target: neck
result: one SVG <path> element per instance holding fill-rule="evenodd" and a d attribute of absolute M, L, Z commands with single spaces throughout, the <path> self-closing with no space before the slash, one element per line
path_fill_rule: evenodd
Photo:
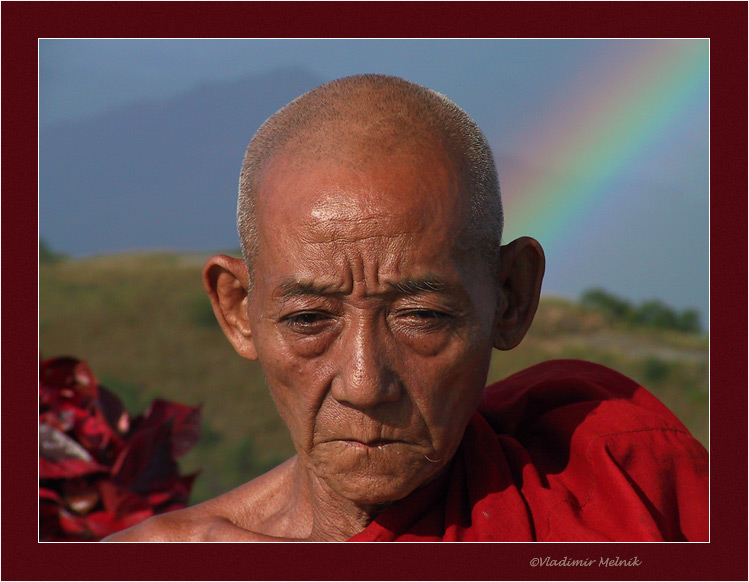
<path fill-rule="evenodd" d="M 296 461 L 296 469 L 298 477 L 297 503 L 304 508 L 303 513 L 307 516 L 308 524 L 308 540 L 313 541 L 344 541 L 365 529 L 379 514 L 391 504 L 361 504 L 342 497 L 306 467 L 297 456 Z"/>

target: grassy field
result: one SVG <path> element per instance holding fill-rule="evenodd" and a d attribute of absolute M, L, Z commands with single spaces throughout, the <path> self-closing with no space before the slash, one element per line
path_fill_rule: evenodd
<path fill-rule="evenodd" d="M 101 382 L 119 394 L 133 414 L 142 411 L 155 396 L 203 407 L 202 437 L 198 445 L 181 462 L 184 471 L 204 469 L 194 485 L 192 503 L 220 494 L 263 472 L 293 454 L 292 444 L 267 392 L 260 366 L 237 356 L 218 327 L 202 287 L 200 272 L 207 255 L 160 254 L 110 256 L 48 264 L 40 266 L 40 349 L 44 357 L 71 355 L 87 361 Z M 495 381 L 535 363 L 554 358 L 581 358 L 611 366 L 649 388 L 680 417 L 698 439 L 708 446 L 708 341 L 706 336 L 634 327 L 607 319 L 602 313 L 561 298 L 544 297 L 529 335 L 519 347 L 510 352 L 495 352 L 488 381 Z"/>

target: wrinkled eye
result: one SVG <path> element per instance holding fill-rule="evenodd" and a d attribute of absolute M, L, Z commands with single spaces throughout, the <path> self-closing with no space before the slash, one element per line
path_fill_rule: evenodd
<path fill-rule="evenodd" d="M 293 330 L 302 333 L 315 333 L 322 330 L 327 324 L 331 320 L 330 316 L 324 313 L 316 312 L 300 312 L 288 316 L 283 319 L 284 323 Z"/>
<path fill-rule="evenodd" d="M 317 313 L 303 313 L 292 317 L 291 316 L 290 320 L 297 324 L 307 325 L 315 323 L 322 320 L 327 318 L 321 314 Z"/>
<path fill-rule="evenodd" d="M 441 311 L 422 309 L 403 310 L 399 315 L 399 320 L 405 325 L 417 331 L 426 332 L 432 332 L 443 328 L 452 321 L 451 315 Z"/>
<path fill-rule="evenodd" d="M 415 310 L 407 313 L 406 316 L 421 320 L 426 320 L 443 319 L 447 317 L 447 314 L 431 310 Z"/>

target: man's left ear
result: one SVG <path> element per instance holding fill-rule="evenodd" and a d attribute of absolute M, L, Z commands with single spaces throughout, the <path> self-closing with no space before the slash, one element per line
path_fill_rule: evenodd
<path fill-rule="evenodd" d="M 501 350 L 509 350 L 517 346 L 524 337 L 532 322 L 538 306 L 542 281 L 545 268 L 545 259 L 542 247 L 534 238 L 522 237 L 501 247 L 499 276 L 500 296 L 495 324 L 494 347 Z"/>

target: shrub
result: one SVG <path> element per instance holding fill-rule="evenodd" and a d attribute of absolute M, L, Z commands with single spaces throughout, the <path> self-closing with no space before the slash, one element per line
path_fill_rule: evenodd
<path fill-rule="evenodd" d="M 62 357 L 40 361 L 39 414 L 40 535 L 41 541 L 93 541 L 136 524 L 152 515 L 185 507 L 196 474 L 181 476 L 175 459 L 188 451 L 199 440 L 200 408 L 155 399 L 143 414 L 131 418 L 117 396 L 99 384 L 86 363 L 70 357 Z"/>
<path fill-rule="evenodd" d="M 595 288 L 585 292 L 582 296 L 581 301 L 582 306 L 596 308 L 617 318 L 627 318 L 631 316 L 632 308 L 630 303 L 622 299 L 599 288 Z"/>
<path fill-rule="evenodd" d="M 652 300 L 640 304 L 635 311 L 633 318 L 638 323 L 649 326 L 664 329 L 676 329 L 678 318 L 677 314 L 670 308 L 660 301 L 656 300 Z"/>
<path fill-rule="evenodd" d="M 667 362 L 657 358 L 648 358 L 644 363 L 644 374 L 648 381 L 656 384 L 660 384 L 668 378 L 671 373 L 671 368 Z"/>
<path fill-rule="evenodd" d="M 598 310 L 612 320 L 661 329 L 675 330 L 690 333 L 699 333 L 701 329 L 698 313 L 692 309 L 687 309 L 682 312 L 678 312 L 659 300 L 646 301 L 634 306 L 629 302 L 599 288 L 593 288 L 583 293 L 580 302 L 582 306 Z"/>
<path fill-rule="evenodd" d="M 66 259 L 67 255 L 53 251 L 49 245 L 44 239 L 39 239 L 39 260 L 40 264 L 56 264 Z"/>
<path fill-rule="evenodd" d="M 692 309 L 685 310 L 679 315 L 677 323 L 677 329 L 689 333 L 698 333 L 702 330 L 698 312 Z"/>

